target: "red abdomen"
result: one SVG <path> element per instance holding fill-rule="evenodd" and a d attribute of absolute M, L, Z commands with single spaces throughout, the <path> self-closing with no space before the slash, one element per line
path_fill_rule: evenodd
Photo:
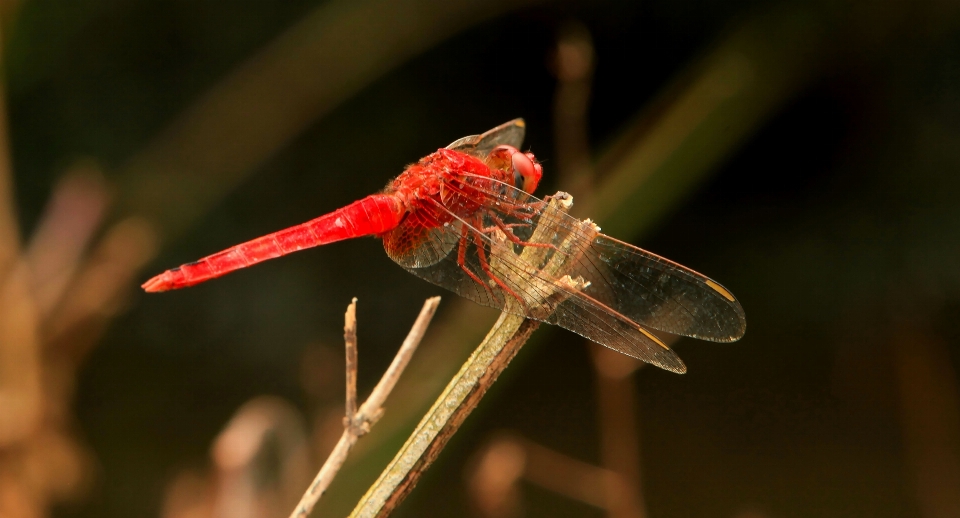
<path fill-rule="evenodd" d="M 381 234 L 395 228 L 403 218 L 407 208 L 398 197 L 390 194 L 380 194 L 370 196 L 330 213 L 305 223 L 249 241 L 201 259 L 167 271 L 141 285 L 148 292 L 164 291 L 191 286 L 266 260 L 304 249 L 355 237 Z"/>

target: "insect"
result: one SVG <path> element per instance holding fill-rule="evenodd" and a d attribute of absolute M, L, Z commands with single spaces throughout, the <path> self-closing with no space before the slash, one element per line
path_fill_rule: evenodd
<path fill-rule="evenodd" d="M 714 281 L 677 263 L 603 234 L 595 233 L 586 239 L 567 241 L 562 250 L 559 242 L 584 223 L 564 213 L 542 219 L 547 203 L 532 196 L 543 174 L 542 167 L 533 154 L 519 151 L 526 130 L 523 119 L 515 119 L 479 135 L 464 137 L 410 165 L 380 193 L 373 194 L 316 219 L 238 245 L 155 276 L 142 285 L 148 293 L 188 287 L 284 254 L 369 234 L 380 238 L 389 257 L 412 274 L 478 303 L 558 325 L 605 346 L 673 372 L 686 372 L 682 360 L 650 329 L 716 342 L 733 342 L 742 337 L 746 327 L 743 309 L 732 293 Z M 556 286 L 560 280 L 525 262 L 521 252 L 527 247 L 546 247 L 549 253 L 570 253 L 574 258 L 566 273 L 586 281 L 546 315 L 530 305 L 545 285 Z M 529 242 L 535 228 L 541 236 L 555 236 L 552 242 Z M 503 254 L 503 242 L 513 249 Z"/>

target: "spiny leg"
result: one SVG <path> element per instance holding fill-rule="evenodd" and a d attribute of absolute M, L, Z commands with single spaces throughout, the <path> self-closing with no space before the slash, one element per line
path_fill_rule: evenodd
<path fill-rule="evenodd" d="M 487 233 L 491 232 L 496 229 L 499 228 L 505 232 L 505 234 L 507 229 L 511 230 L 515 228 L 528 227 L 532 225 L 528 223 L 511 223 L 509 224 L 504 224 L 501 226 L 496 225 L 484 227 L 481 230 L 482 232 Z"/>
<path fill-rule="evenodd" d="M 525 241 L 521 239 L 512 232 L 511 228 L 525 224 L 505 224 L 496 214 L 490 214 L 491 218 L 495 223 L 494 227 L 489 227 L 484 229 L 484 232 L 491 231 L 495 228 L 502 230 L 508 240 L 515 244 L 526 246 L 541 248 L 550 248 L 554 250 L 558 250 L 554 244 L 548 243 L 534 243 Z"/>
<path fill-rule="evenodd" d="M 483 242 L 482 238 L 479 234 L 475 234 L 474 239 L 481 267 L 488 276 L 503 290 L 518 301 L 522 307 L 526 310 L 526 303 L 522 297 L 521 297 L 502 280 L 492 272 L 483 249 Z"/>
<path fill-rule="evenodd" d="M 543 201 L 539 200 L 535 202 L 526 202 L 522 201 L 512 202 L 505 202 L 501 201 L 501 210 L 507 212 L 511 215 L 520 218 L 522 218 L 521 214 L 526 213 L 531 215 L 540 213 L 546 207 L 547 201 L 551 198 L 548 196 Z"/>
<path fill-rule="evenodd" d="M 459 267 L 472 279 L 486 290 L 490 295 L 493 300 L 497 298 L 493 292 L 491 287 L 467 267 L 466 262 L 466 254 L 469 241 L 468 227 L 464 224 L 461 228 L 461 236 L 459 241 L 457 262 Z M 478 252 L 482 254 L 482 248 Z"/>

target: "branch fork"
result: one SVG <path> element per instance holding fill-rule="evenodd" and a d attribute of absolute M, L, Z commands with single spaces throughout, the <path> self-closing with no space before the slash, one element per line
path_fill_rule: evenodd
<path fill-rule="evenodd" d="M 423 472 L 431 465 L 452 436 L 537 327 L 565 300 L 589 284 L 581 278 L 574 278 L 566 274 L 579 258 L 578 251 L 598 234 L 599 228 L 587 219 L 577 227 L 568 228 L 566 235 L 556 235 L 554 229 L 565 226 L 543 224 L 563 216 L 572 205 L 572 197 L 564 192 L 550 198 L 529 243 L 561 243 L 551 247 L 526 246 L 520 255 L 521 261 L 516 261 L 512 243 L 500 232 L 494 230 L 490 253 L 491 267 L 504 275 L 502 279 L 507 284 L 533 281 L 538 283 L 536 300 L 519 300 L 508 298 L 506 308 L 487 336 L 457 373 L 391 462 L 353 510 L 351 517 L 383 517 L 389 515 L 415 486 Z M 510 268 L 497 268 L 498 263 L 510 261 Z M 524 313 L 537 320 L 525 318 Z"/>
<path fill-rule="evenodd" d="M 343 420 L 344 430 L 339 441 L 292 513 L 289 518 L 304 518 L 308 516 L 319 499 L 325 492 L 344 463 L 350 451 L 360 437 L 367 434 L 384 413 L 383 405 L 409 361 L 421 340 L 439 304 L 440 297 L 434 297 L 426 301 L 418 317 L 391 364 L 386 371 L 367 399 L 358 409 L 356 388 L 357 366 L 356 301 L 353 299 L 346 312 L 344 334 L 346 350 L 346 415 Z"/>

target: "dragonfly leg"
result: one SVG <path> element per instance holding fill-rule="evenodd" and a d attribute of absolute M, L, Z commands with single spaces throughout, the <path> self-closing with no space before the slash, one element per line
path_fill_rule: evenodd
<path fill-rule="evenodd" d="M 511 214 L 518 217 L 522 217 L 522 213 L 537 214 L 543 211 L 547 204 L 551 196 L 546 196 L 543 201 L 539 200 L 535 202 L 522 202 L 511 204 L 508 208 Z"/>
<path fill-rule="evenodd" d="M 465 224 L 461 231 L 461 237 L 459 242 L 457 263 L 460 268 L 472 279 L 481 286 L 495 299 L 497 298 L 489 285 L 467 267 L 466 262 L 466 254 L 469 243 L 468 228 Z M 482 254 L 482 249 L 479 249 L 480 253 Z"/>
<path fill-rule="evenodd" d="M 497 225 L 486 227 L 483 230 L 487 232 L 491 231 L 497 228 L 506 229 L 511 229 L 523 227 L 528 227 L 531 225 L 528 223 L 513 223 L 507 224 L 505 223 L 501 226 L 497 226 Z"/>
<path fill-rule="evenodd" d="M 549 248 L 554 250 L 558 250 L 555 244 L 547 243 L 533 243 L 524 241 L 514 234 L 511 230 L 512 227 L 523 225 L 524 224 L 505 224 L 498 216 L 491 214 L 489 215 L 496 225 L 488 229 L 484 229 L 484 231 L 493 230 L 495 227 L 501 229 L 506 236 L 508 240 L 515 244 L 526 246 L 541 248 Z"/>
<path fill-rule="evenodd" d="M 498 276 L 493 273 L 487 260 L 486 254 L 483 249 L 483 241 L 480 235 L 474 235 L 475 243 L 477 247 L 478 257 L 482 268 L 487 275 L 503 290 L 508 294 L 516 299 L 525 310 L 526 308 L 526 303 L 523 298 L 519 295 L 502 280 Z"/>

